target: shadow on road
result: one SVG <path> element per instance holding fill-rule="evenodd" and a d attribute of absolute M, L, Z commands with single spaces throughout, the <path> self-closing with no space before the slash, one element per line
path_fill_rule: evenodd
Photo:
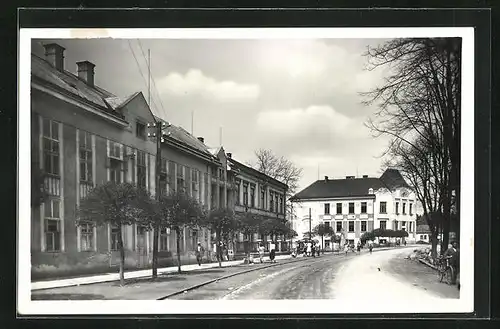
<path fill-rule="evenodd" d="M 31 296 L 31 300 L 86 300 L 104 300 L 106 296 L 95 294 L 63 294 L 65 293 L 55 294 L 51 293 L 49 294 L 34 294 Z"/>

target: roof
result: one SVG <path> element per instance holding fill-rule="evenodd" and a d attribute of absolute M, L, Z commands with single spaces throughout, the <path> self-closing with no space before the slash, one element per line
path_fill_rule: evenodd
<path fill-rule="evenodd" d="M 381 181 L 390 189 L 396 188 L 399 187 L 409 187 L 409 186 L 404 179 L 400 172 L 397 169 L 387 168 L 380 178 Z"/>
<path fill-rule="evenodd" d="M 417 235 L 419 233 L 429 233 L 430 231 L 429 226 L 427 224 L 423 224 L 421 225 L 417 225 L 416 230 Z"/>
<path fill-rule="evenodd" d="M 232 171 L 233 170 L 241 170 L 249 172 L 255 175 L 260 176 L 260 178 L 264 180 L 273 182 L 273 183 L 281 186 L 286 189 L 288 189 L 288 185 L 268 175 L 267 175 L 260 171 L 246 165 L 232 158 L 227 158 L 227 161 Z"/>
<path fill-rule="evenodd" d="M 138 95 L 140 94 L 140 92 L 136 92 L 131 95 L 124 98 L 122 97 L 115 97 L 117 96 L 105 98 L 106 103 L 114 110 L 115 110 L 119 109 L 123 107 Z"/>
<path fill-rule="evenodd" d="M 369 196 L 369 189 L 377 190 L 381 188 L 385 188 L 392 189 L 396 187 L 403 186 L 408 187 L 408 186 L 399 172 L 394 169 L 389 169 L 379 178 L 371 177 L 338 179 L 318 180 L 307 187 L 291 198 L 296 200 L 305 199 L 328 198 L 351 197 L 358 197 Z"/>
<path fill-rule="evenodd" d="M 77 76 L 67 71 L 60 71 L 54 68 L 50 63 L 34 54 L 31 54 L 31 72 L 32 78 L 43 80 L 44 82 L 54 86 L 63 91 L 79 98 L 113 114 L 119 117 L 122 117 L 121 113 L 110 108 L 105 100 L 107 98 L 113 98 L 117 96 L 103 89 L 96 86 L 90 86 Z"/>
<path fill-rule="evenodd" d="M 376 190 L 383 187 L 386 187 L 379 178 L 353 178 L 351 179 L 339 179 L 319 180 L 309 186 L 295 195 L 293 199 L 329 198 L 340 197 L 345 197 L 364 196 L 368 195 L 369 189 L 372 188 Z"/>

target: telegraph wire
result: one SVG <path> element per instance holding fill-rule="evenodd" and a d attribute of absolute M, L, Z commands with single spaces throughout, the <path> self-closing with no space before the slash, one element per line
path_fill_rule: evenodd
<path fill-rule="evenodd" d="M 165 117 L 164 119 L 166 120 L 167 118 L 165 108 L 164 108 L 162 100 L 156 85 L 154 77 L 151 74 L 151 79 L 153 83 L 153 87 L 156 92 L 157 95 L 161 105 L 162 113 Z M 141 43 L 140 39 L 137 39 L 142 54 L 144 59 L 146 62 L 148 64 L 148 62 L 146 59 L 146 56 L 143 49 L 142 42 Z M 150 66 L 148 65 L 148 68 L 150 71 Z"/>
<path fill-rule="evenodd" d="M 147 80 L 142 72 L 139 62 L 135 54 L 131 45 L 131 44 L 130 40 L 127 40 L 128 42 L 129 47 L 133 56 L 140 74 L 142 77 L 146 87 L 146 89 L 148 85 Z M 152 102 L 155 106 L 156 108 L 158 107 L 153 99 Z"/>

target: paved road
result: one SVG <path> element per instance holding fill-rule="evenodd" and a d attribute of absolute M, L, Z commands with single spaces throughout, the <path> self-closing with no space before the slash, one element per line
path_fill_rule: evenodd
<path fill-rule="evenodd" d="M 329 299 L 358 300 L 364 296 L 380 296 L 393 300 L 432 300 L 436 298 L 459 298 L 459 293 L 456 287 L 437 282 L 437 277 L 434 271 L 419 263 L 403 258 L 412 251 L 411 247 L 370 253 L 342 255 L 324 255 L 318 258 L 311 258 L 304 261 L 265 269 L 238 276 L 209 285 L 173 298 L 197 300 L 204 299 L 239 299 L 243 300 L 264 299 Z"/>

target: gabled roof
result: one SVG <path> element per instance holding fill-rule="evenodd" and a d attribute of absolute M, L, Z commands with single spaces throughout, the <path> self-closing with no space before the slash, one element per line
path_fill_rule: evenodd
<path fill-rule="evenodd" d="M 377 178 L 354 178 L 350 179 L 338 179 L 318 180 L 292 197 L 292 199 L 305 199 L 324 198 L 347 197 L 367 196 L 370 188 L 376 190 L 383 187 L 387 187 Z"/>
<path fill-rule="evenodd" d="M 31 74 L 33 80 L 43 81 L 43 83 L 50 85 L 61 91 L 61 92 L 69 94 L 95 106 L 106 112 L 114 115 L 118 117 L 123 118 L 122 114 L 108 106 L 108 103 L 104 100 L 107 98 L 117 97 L 110 92 L 96 86 L 91 86 L 86 83 L 77 76 L 67 71 L 60 71 L 55 68 L 45 60 L 32 53 L 31 55 Z"/>
<path fill-rule="evenodd" d="M 218 147 L 212 148 L 208 148 L 208 150 L 213 156 L 217 157 L 222 147 L 220 146 Z"/>
<path fill-rule="evenodd" d="M 105 98 L 106 103 L 114 110 L 117 110 L 124 107 L 127 104 L 133 99 L 140 94 L 142 93 L 140 92 L 136 92 L 124 98 L 122 97 L 117 97 L 117 96 Z"/>
<path fill-rule="evenodd" d="M 409 186 L 404 179 L 399 171 L 395 169 L 390 168 L 385 170 L 385 171 L 380 178 L 381 181 L 390 189 L 401 187 L 406 187 L 408 188 Z"/>
<path fill-rule="evenodd" d="M 204 154 L 211 157 L 212 155 L 208 150 L 207 146 L 180 126 L 171 125 L 165 129 L 165 133 L 170 133 L 170 137 Z"/>
<path fill-rule="evenodd" d="M 245 171 L 251 174 L 256 176 L 261 179 L 268 182 L 271 182 L 282 187 L 288 190 L 288 186 L 280 181 L 269 176 L 259 171 L 240 162 L 232 158 L 227 157 L 227 161 L 231 169 L 231 170 L 238 171 Z"/>
<path fill-rule="evenodd" d="M 423 224 L 421 225 L 417 225 L 416 230 L 416 232 L 417 234 L 422 233 L 429 233 L 430 231 L 429 226 L 427 224 Z"/>
<path fill-rule="evenodd" d="M 310 185 L 292 197 L 292 200 L 324 198 L 357 197 L 369 196 L 369 189 L 371 188 L 375 191 L 381 188 L 386 188 L 390 190 L 396 187 L 408 187 L 408 186 L 399 172 L 394 169 L 389 169 L 390 173 L 385 172 L 380 178 L 369 177 L 363 178 L 355 178 L 337 179 L 319 180 Z"/>

